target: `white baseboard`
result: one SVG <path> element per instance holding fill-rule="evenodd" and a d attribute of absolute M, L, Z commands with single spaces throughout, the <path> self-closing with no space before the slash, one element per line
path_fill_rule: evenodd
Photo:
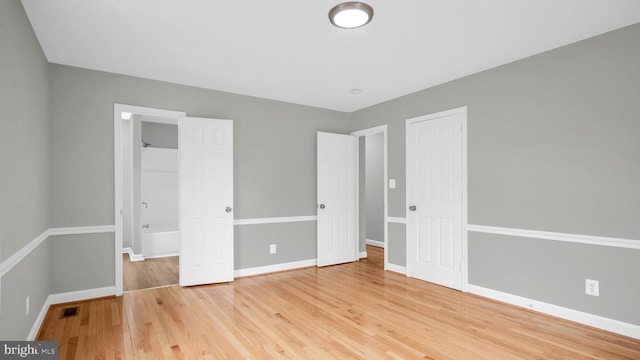
<path fill-rule="evenodd" d="M 615 333 L 631 337 L 636 339 L 640 339 L 640 326 L 576 310 L 522 297 L 475 285 L 467 284 L 467 291 L 474 294 L 528 309 L 549 315 L 579 323 Z"/>
<path fill-rule="evenodd" d="M 383 241 L 374 240 L 368 239 L 367 238 L 365 242 L 368 246 L 369 245 L 377 247 L 384 248 L 385 246 Z"/>
<path fill-rule="evenodd" d="M 122 253 L 124 254 L 128 254 L 130 261 L 134 262 L 139 261 L 144 261 L 145 259 L 146 258 L 142 255 L 144 254 L 134 254 L 132 249 L 129 247 L 125 248 L 122 248 Z"/>
<path fill-rule="evenodd" d="M 144 261 L 145 259 L 145 257 L 141 254 L 137 254 L 129 253 L 129 255 L 130 261 L 134 262 L 139 261 Z"/>
<path fill-rule="evenodd" d="M 48 311 L 50 305 L 48 297 L 44 303 L 39 313 L 34 322 L 30 331 L 25 340 L 28 341 L 34 341 L 38 333 Z"/>
<path fill-rule="evenodd" d="M 33 341 L 38 333 L 50 306 L 56 304 L 85 300 L 102 297 L 115 295 L 115 286 L 111 286 L 107 287 L 99 288 L 78 291 L 54 294 L 49 295 L 45 301 L 38 316 L 35 320 L 26 340 L 29 341 Z"/>
<path fill-rule="evenodd" d="M 387 263 L 385 266 L 385 270 L 386 270 L 402 274 L 406 275 L 406 267 L 404 266 L 396 265 L 391 263 Z"/>
<path fill-rule="evenodd" d="M 366 251 L 362 251 L 364 252 L 360 252 L 359 255 L 359 259 L 367 258 L 368 256 Z"/>
<path fill-rule="evenodd" d="M 282 271 L 297 269 L 307 267 L 316 266 L 317 264 L 316 258 L 307 260 L 286 263 L 263 266 L 251 268 L 243 269 L 239 269 L 234 271 L 234 278 L 258 275 Z"/>
<path fill-rule="evenodd" d="M 269 224 L 280 223 L 297 222 L 316 221 L 318 217 L 314 215 L 312 216 L 303 216 L 283 217 L 261 218 L 238 219 L 234 219 L 234 226 L 243 225 Z"/>
<path fill-rule="evenodd" d="M 149 259 L 159 258 L 172 257 L 178 256 L 181 254 L 177 253 L 168 253 L 166 254 L 161 254 L 150 256 L 148 256 L 144 257 L 143 255 L 139 255 L 142 257 L 142 260 Z M 134 261 L 133 259 L 132 261 Z"/>

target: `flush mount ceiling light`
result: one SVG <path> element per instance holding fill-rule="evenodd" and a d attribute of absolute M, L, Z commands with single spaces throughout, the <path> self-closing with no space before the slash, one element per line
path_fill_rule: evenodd
<path fill-rule="evenodd" d="M 329 13 L 329 18 L 332 24 L 340 28 L 351 29 L 363 26 L 369 23 L 373 16 L 373 8 L 367 4 L 360 2 L 346 2 L 337 5 L 332 8 Z"/>

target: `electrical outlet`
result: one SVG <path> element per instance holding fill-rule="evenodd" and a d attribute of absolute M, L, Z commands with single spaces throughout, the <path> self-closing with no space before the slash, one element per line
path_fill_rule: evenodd
<path fill-rule="evenodd" d="M 276 244 L 270 244 L 270 254 L 276 254 Z"/>
<path fill-rule="evenodd" d="M 30 302 L 30 298 L 28 295 L 25 300 L 26 304 L 26 316 L 29 316 Z"/>
<path fill-rule="evenodd" d="M 595 296 L 599 296 L 599 281 L 595 280 L 587 279 L 585 281 L 585 293 L 588 295 Z"/>

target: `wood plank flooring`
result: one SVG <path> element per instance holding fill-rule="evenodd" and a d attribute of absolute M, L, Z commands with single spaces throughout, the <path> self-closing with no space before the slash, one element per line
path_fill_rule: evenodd
<path fill-rule="evenodd" d="M 153 288 L 154 287 L 178 284 L 179 279 L 178 274 L 179 256 L 147 259 L 143 261 L 131 262 L 127 254 L 123 254 L 123 287 L 125 291 Z"/>
<path fill-rule="evenodd" d="M 234 283 L 184 288 L 173 286 L 125 293 L 123 297 L 113 297 L 50 307 L 38 339 L 59 341 L 59 359 L 431 359 L 640 359 L 640 341 L 554 318 L 382 270 L 382 252 L 369 246 L 369 258 L 355 263 L 321 268 L 311 268 L 238 279 Z M 61 309 L 71 305 L 80 306 L 79 316 L 58 320 Z"/>

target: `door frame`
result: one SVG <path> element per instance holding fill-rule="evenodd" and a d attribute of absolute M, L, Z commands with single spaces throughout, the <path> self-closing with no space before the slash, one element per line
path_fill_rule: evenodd
<path fill-rule="evenodd" d="M 461 291 L 467 292 L 468 278 L 468 240 L 467 225 L 468 221 L 467 180 L 467 106 L 464 106 L 408 119 L 405 122 L 405 182 L 408 187 L 409 171 L 409 166 L 406 155 L 409 151 L 408 130 L 410 124 L 419 122 L 432 120 L 451 115 L 458 114 L 462 116 L 461 124 L 462 128 L 461 140 L 462 152 L 462 170 L 461 174 L 462 178 L 462 207 L 461 232 L 462 240 L 461 253 L 462 278 Z M 408 207 L 410 203 L 408 188 L 406 189 L 405 196 L 405 219 L 408 219 Z M 408 235 L 405 240 L 407 245 L 407 252 L 409 248 L 408 244 L 409 240 Z M 408 260 L 408 253 L 405 255 Z"/>
<path fill-rule="evenodd" d="M 171 119 L 165 123 L 178 124 L 178 119 L 187 116 L 185 112 L 145 107 L 114 103 L 114 208 L 115 230 L 114 242 L 115 262 L 115 295 L 119 296 L 123 294 L 123 271 L 122 252 L 123 230 L 123 198 L 122 145 L 122 121 L 127 119 L 123 118 L 123 113 L 128 113 L 132 114 Z"/>
<path fill-rule="evenodd" d="M 384 270 L 388 270 L 388 249 L 389 251 L 388 241 L 388 168 L 387 164 L 388 160 L 388 147 L 387 124 L 351 132 L 351 136 L 355 136 L 359 139 L 368 135 L 383 134 L 383 213 L 383 222 L 384 228 L 383 232 L 384 238 Z M 359 196 L 360 190 L 359 168 L 364 164 L 360 164 L 359 146 L 355 149 L 358 153 L 358 157 L 356 161 L 357 166 L 356 177 L 356 217 L 359 225 L 359 206 L 360 200 Z M 356 226 L 356 240 L 358 252 L 359 254 L 359 241 L 360 227 Z"/>

